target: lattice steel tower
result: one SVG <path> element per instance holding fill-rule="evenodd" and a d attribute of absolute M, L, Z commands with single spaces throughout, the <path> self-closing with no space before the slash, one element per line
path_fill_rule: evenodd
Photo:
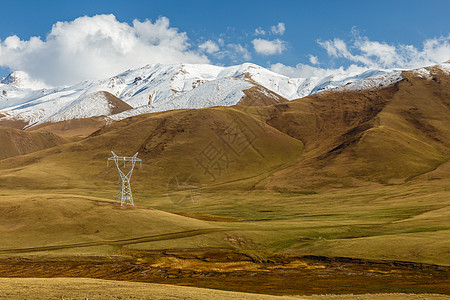
<path fill-rule="evenodd" d="M 131 157 L 118 156 L 112 151 L 113 156 L 107 159 L 107 166 L 109 166 L 109 161 L 114 161 L 119 177 L 119 185 L 116 197 L 115 202 L 120 199 L 121 206 L 128 201 L 134 206 L 130 183 L 130 179 L 136 162 L 139 162 L 141 167 L 142 160 L 139 158 L 137 158 L 138 153 Z M 126 162 L 131 162 L 131 166 L 127 174 L 122 171 L 119 166 L 119 162 L 124 161 L 124 167 L 126 166 Z"/>

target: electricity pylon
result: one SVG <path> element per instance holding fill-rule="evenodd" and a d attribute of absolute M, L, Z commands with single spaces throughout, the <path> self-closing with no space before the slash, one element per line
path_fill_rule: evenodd
<path fill-rule="evenodd" d="M 122 207 L 128 201 L 134 206 L 130 183 L 130 179 L 136 162 L 140 162 L 141 167 L 142 160 L 138 157 L 137 159 L 138 151 L 134 156 L 130 157 L 117 156 L 113 151 L 110 152 L 114 155 L 107 159 L 107 166 L 109 166 L 109 161 L 114 161 L 119 177 L 119 185 L 115 201 L 116 203 L 119 199 Z M 127 161 L 131 162 L 131 166 L 127 174 L 126 174 L 120 169 L 119 164 L 123 160 L 125 168 Z"/>

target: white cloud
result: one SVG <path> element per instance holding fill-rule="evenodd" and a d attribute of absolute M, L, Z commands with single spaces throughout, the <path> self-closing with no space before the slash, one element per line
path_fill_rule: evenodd
<path fill-rule="evenodd" d="M 215 53 L 215 52 L 219 51 L 219 47 L 218 46 L 214 41 L 208 40 L 198 46 L 200 50 L 201 50 L 209 54 Z"/>
<path fill-rule="evenodd" d="M 285 24 L 280 22 L 276 26 L 272 26 L 271 28 L 271 32 L 274 34 L 276 34 L 283 35 L 285 31 Z"/>
<path fill-rule="evenodd" d="M 311 64 L 315 65 L 319 64 L 319 62 L 318 57 L 313 55 L 309 55 L 309 60 Z"/>
<path fill-rule="evenodd" d="M 376 41 L 372 41 L 365 37 L 356 36 L 353 42 L 349 44 L 340 39 L 336 39 L 318 42 L 327 52 L 329 56 L 339 58 L 344 58 L 352 62 L 357 63 L 372 68 L 414 68 L 441 63 L 450 59 L 450 34 L 449 36 L 425 40 L 423 43 L 423 48 L 419 49 L 412 45 L 407 45 L 403 44 L 393 45 Z"/>
<path fill-rule="evenodd" d="M 33 78 L 38 78 L 51 85 L 68 84 L 87 79 L 97 79 L 111 76 L 130 68 L 134 68 L 153 63 L 174 63 L 178 62 L 195 63 L 205 63 L 209 62 L 208 58 L 189 49 L 190 45 L 186 33 L 180 32 L 176 28 L 170 27 L 169 19 L 161 17 L 153 23 L 149 20 L 143 21 L 134 20 L 132 25 L 117 21 L 114 15 L 98 15 L 91 17 L 81 17 L 69 22 L 57 22 L 44 40 L 39 37 L 32 37 L 28 40 L 22 40 L 15 35 L 8 37 L 2 42 L 0 40 L 0 66 L 27 72 Z"/>
<path fill-rule="evenodd" d="M 271 41 L 263 39 L 258 38 L 253 40 L 252 43 L 256 52 L 259 54 L 264 55 L 269 55 L 280 54 L 286 49 L 285 42 L 279 39 L 276 39 Z"/>
<path fill-rule="evenodd" d="M 270 69 L 274 72 L 288 76 L 301 78 L 333 76 L 354 74 L 356 75 L 369 70 L 391 68 L 409 69 L 414 68 L 437 64 L 450 60 L 450 36 L 431 39 L 423 41 L 423 48 L 419 49 L 411 45 L 392 45 L 376 41 L 372 41 L 367 38 L 356 35 L 355 39 L 350 44 L 338 38 L 332 40 L 322 41 L 317 41 L 327 52 L 330 57 L 335 58 L 342 58 L 351 62 L 351 65 L 346 68 L 342 67 L 336 68 L 322 68 L 300 63 L 295 66 L 289 66 L 279 63 L 271 65 Z M 314 65 L 319 64 L 317 56 L 309 55 L 309 62 Z"/>
<path fill-rule="evenodd" d="M 398 55 L 395 47 L 384 43 L 377 42 L 373 42 L 366 40 L 365 41 L 357 42 L 355 45 L 359 48 L 362 53 L 362 58 L 359 59 L 364 63 L 366 58 L 369 62 L 369 58 L 375 58 L 378 65 L 385 66 L 392 66 L 402 58 Z M 368 64 L 373 63 L 370 61 Z"/>
<path fill-rule="evenodd" d="M 323 42 L 321 41 L 317 41 L 317 43 L 321 46 L 326 50 L 327 50 L 327 54 L 330 56 L 338 57 L 339 56 L 344 56 L 348 55 L 347 47 L 344 41 L 340 39 L 337 38 L 333 40 L 328 40 Z"/>

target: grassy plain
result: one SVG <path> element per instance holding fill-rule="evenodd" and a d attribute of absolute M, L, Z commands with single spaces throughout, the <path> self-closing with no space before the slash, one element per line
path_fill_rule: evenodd
<path fill-rule="evenodd" d="M 99 255 L 113 255 L 118 249 L 145 250 L 223 247 L 264 256 L 274 254 L 339 256 L 370 259 L 399 260 L 444 265 L 450 265 L 449 247 L 450 211 L 447 203 L 449 195 L 448 185 L 416 183 L 390 186 L 362 187 L 342 190 L 338 189 L 312 194 L 301 194 L 254 191 L 224 191 L 219 194 L 206 190 L 196 191 L 195 197 L 191 198 L 191 191 L 179 191 L 177 196 L 183 193 L 188 193 L 182 202 L 173 203 L 173 193 L 145 194 L 139 191 L 135 193 L 136 207 L 121 207 L 113 203 L 114 189 L 97 193 L 93 190 L 33 191 L 24 190 L 4 191 L 1 198 L 0 236 L 3 241 L 0 254 L 9 256 L 27 252 L 24 248 L 37 248 L 32 252 L 36 254 L 65 253 Z M 40 247 L 49 247 L 48 251 L 36 252 Z M 173 237 L 163 236 L 172 233 Z"/>

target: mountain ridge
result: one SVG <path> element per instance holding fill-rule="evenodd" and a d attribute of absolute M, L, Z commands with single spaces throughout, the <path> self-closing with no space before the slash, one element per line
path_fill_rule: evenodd
<path fill-rule="evenodd" d="M 20 120 L 27 123 L 29 127 L 62 119 L 54 117 L 64 108 L 73 103 L 79 102 L 93 93 L 101 91 L 108 92 L 122 100 L 135 109 L 137 114 L 175 109 L 194 108 L 200 108 L 212 106 L 228 106 L 237 104 L 245 95 L 244 91 L 256 86 L 263 87 L 277 98 L 281 97 L 290 100 L 303 97 L 310 94 L 336 87 L 368 77 L 375 75 L 385 74 L 387 71 L 374 70 L 361 73 L 340 74 L 334 76 L 303 78 L 291 78 L 284 76 L 250 63 L 246 63 L 238 66 L 222 67 L 202 64 L 194 65 L 190 64 L 150 65 L 140 68 L 126 71 L 120 74 L 104 80 L 90 82 L 86 81 L 69 87 L 36 90 L 28 89 L 23 89 L 5 84 L 0 84 L 0 111 L 4 116 L 0 121 L 13 120 Z M 66 115 L 65 120 L 83 117 L 104 116 L 107 109 L 103 103 L 94 103 L 95 108 L 92 113 L 70 115 Z M 121 116 L 117 116 L 112 119 L 117 120 Z M 202 88 L 201 93 L 196 89 Z M 134 115 L 130 112 L 127 116 Z M 99 113 L 93 113 L 96 109 Z"/>

